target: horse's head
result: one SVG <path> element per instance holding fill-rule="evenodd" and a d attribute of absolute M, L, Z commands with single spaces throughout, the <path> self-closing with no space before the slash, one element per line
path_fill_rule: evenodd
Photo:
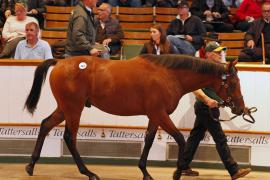
<path fill-rule="evenodd" d="M 240 81 L 237 74 L 237 70 L 235 66 L 237 62 L 237 60 L 234 61 L 229 63 L 226 68 L 226 73 L 223 74 L 221 78 L 222 78 L 220 89 L 218 94 L 219 94 L 222 99 L 225 100 L 224 103 L 224 105 L 230 107 L 233 114 L 241 115 L 243 112 L 245 108 L 245 105 L 241 91 L 240 82 Z"/>

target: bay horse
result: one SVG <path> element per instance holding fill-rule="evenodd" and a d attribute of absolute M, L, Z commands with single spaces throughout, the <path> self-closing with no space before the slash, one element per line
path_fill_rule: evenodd
<path fill-rule="evenodd" d="M 243 113 L 245 106 L 241 92 L 239 79 L 237 75 L 237 71 L 235 67 L 236 61 L 228 64 L 218 64 L 190 56 L 180 55 L 141 55 L 130 60 L 124 61 L 118 61 L 102 60 L 96 57 L 84 56 L 72 57 L 61 61 L 55 59 L 47 60 L 38 66 L 35 72 L 33 84 L 25 104 L 28 111 L 33 114 L 36 108 L 41 92 L 42 85 L 45 81 L 47 72 L 50 66 L 54 65 L 50 75 L 50 86 L 57 103 L 55 111 L 41 122 L 40 130 L 34 150 L 32 154 L 30 163 L 26 166 L 26 170 L 29 175 L 33 175 L 34 166 L 38 159 L 46 136 L 52 128 L 56 126 L 65 120 L 65 126 L 64 139 L 75 161 L 80 172 L 89 177 L 90 180 L 99 180 L 100 178 L 94 173 L 88 170 L 84 164 L 76 147 L 76 138 L 79 126 L 81 113 L 85 105 L 90 104 L 108 113 L 125 116 L 136 115 L 146 115 L 149 119 L 148 126 L 145 138 L 145 145 L 138 165 L 142 172 L 144 180 L 153 180 L 153 178 L 148 172 L 146 168 L 147 158 L 158 128 L 160 127 L 173 137 L 177 143 L 179 148 L 177 164 L 177 168 L 173 175 L 173 180 L 179 180 L 181 176 L 181 164 L 183 160 L 183 153 L 185 142 L 183 135 L 178 130 L 169 116 L 176 108 L 181 97 L 185 94 L 204 87 L 212 87 L 222 99 L 233 105 L 231 107 L 232 113 L 240 115 Z"/>

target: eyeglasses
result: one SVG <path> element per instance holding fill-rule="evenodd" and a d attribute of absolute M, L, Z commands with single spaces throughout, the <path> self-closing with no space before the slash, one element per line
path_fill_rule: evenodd
<path fill-rule="evenodd" d="M 270 9 L 268 10 L 264 10 L 261 12 L 266 13 L 270 13 Z"/>

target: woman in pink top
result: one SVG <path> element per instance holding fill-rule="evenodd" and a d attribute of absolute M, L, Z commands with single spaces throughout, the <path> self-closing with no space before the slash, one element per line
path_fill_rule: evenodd
<path fill-rule="evenodd" d="M 30 22 L 34 22 L 38 23 L 36 19 L 32 17 L 26 16 L 26 8 L 25 8 L 23 3 L 16 3 L 15 6 L 15 16 L 9 16 L 6 21 L 3 28 L 2 35 L 3 38 L 6 44 L 5 45 L 0 55 L 0 58 L 8 58 L 13 57 L 17 45 L 20 40 L 24 39 L 26 35 L 25 32 L 25 25 Z"/>
<path fill-rule="evenodd" d="M 236 29 L 243 31 L 247 31 L 251 23 L 262 16 L 261 6 L 263 2 L 263 0 L 244 0 L 241 4 L 236 13 L 237 18 L 238 20 L 236 24 Z"/>

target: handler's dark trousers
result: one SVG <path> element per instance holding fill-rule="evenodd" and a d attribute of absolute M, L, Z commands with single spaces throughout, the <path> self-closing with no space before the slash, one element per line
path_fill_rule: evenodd
<path fill-rule="evenodd" d="M 194 106 L 196 117 L 193 129 L 191 130 L 190 135 L 187 141 L 184 153 L 184 163 L 182 167 L 182 169 L 188 169 L 200 142 L 204 137 L 205 136 L 205 132 L 208 130 L 216 144 L 216 148 L 219 155 L 225 167 L 228 171 L 231 176 L 235 174 L 238 170 L 239 169 L 238 165 L 234 160 L 231 154 L 230 150 L 228 146 L 226 137 L 222 129 L 220 122 L 216 121 L 214 121 L 211 117 L 207 106 L 201 102 L 196 102 Z M 219 117 L 220 113 L 218 108 L 213 108 L 212 111 L 213 116 L 217 118 Z"/>

